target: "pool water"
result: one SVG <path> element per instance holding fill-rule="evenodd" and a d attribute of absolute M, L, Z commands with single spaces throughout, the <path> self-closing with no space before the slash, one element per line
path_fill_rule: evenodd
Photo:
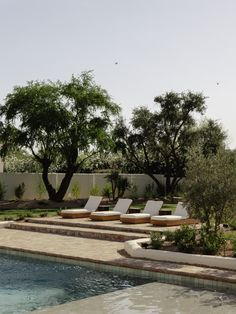
<path fill-rule="evenodd" d="M 151 280 L 106 272 L 97 271 L 87 267 L 54 262 L 50 261 L 43 261 L 36 259 L 27 257 L 10 255 L 4 253 L 0 253 L 0 314 L 24 313 L 46 307 L 101 294 L 111 292 L 129 287 L 134 287 L 146 283 L 151 282 Z"/>

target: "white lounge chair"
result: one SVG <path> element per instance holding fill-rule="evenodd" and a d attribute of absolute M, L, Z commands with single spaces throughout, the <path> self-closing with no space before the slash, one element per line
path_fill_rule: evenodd
<path fill-rule="evenodd" d="M 91 212 L 96 211 L 99 206 L 102 200 L 102 197 L 100 196 L 90 196 L 88 200 L 83 209 L 70 209 L 62 210 L 60 213 L 60 215 L 64 218 L 85 218 L 90 216 Z"/>
<path fill-rule="evenodd" d="M 128 210 L 132 202 L 132 199 L 119 199 L 116 204 L 113 210 L 111 211 L 106 211 L 92 212 L 90 216 L 90 219 L 97 221 L 105 221 L 118 220 L 120 219 L 120 215 L 126 213 Z"/>
<path fill-rule="evenodd" d="M 163 201 L 158 201 L 149 200 L 146 204 L 142 213 L 137 213 L 123 214 L 120 216 L 120 220 L 122 223 L 133 224 L 146 223 L 150 222 L 150 220 L 151 216 L 156 215 L 159 211 L 162 205 L 163 205 Z"/>
<path fill-rule="evenodd" d="M 167 227 L 170 226 L 175 226 L 183 224 L 195 224 L 199 222 L 195 219 L 190 218 L 185 206 L 184 207 L 183 202 L 178 202 L 177 207 L 176 205 L 175 215 L 162 215 L 152 216 L 151 219 L 151 224 L 159 226 Z"/>

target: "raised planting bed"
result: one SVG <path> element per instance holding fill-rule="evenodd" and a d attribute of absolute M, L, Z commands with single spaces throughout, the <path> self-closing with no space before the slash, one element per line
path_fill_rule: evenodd
<path fill-rule="evenodd" d="M 153 260 L 159 261 L 172 262 L 186 264 L 203 266 L 234 270 L 236 271 L 236 258 L 232 257 L 213 256 L 209 255 L 191 254 L 177 252 L 159 249 L 160 250 L 152 249 L 146 249 L 142 246 L 151 242 L 149 239 L 138 239 L 136 240 L 132 240 L 125 242 L 124 247 L 125 250 L 131 257 L 148 259 Z"/>

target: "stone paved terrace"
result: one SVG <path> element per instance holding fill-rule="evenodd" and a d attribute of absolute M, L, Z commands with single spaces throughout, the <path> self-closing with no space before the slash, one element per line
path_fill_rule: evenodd
<path fill-rule="evenodd" d="M 236 291 L 236 272 L 216 269 L 185 265 L 174 263 L 161 262 L 131 258 L 127 256 L 123 249 L 123 243 L 114 241 L 100 240 L 76 237 L 64 236 L 53 234 L 42 233 L 2 228 L 4 229 L 0 229 L 0 248 L 21 251 L 31 253 L 72 259 L 76 260 L 87 261 L 109 265 L 149 271 L 161 273 L 206 279 L 218 281 L 226 282 L 234 286 L 234 291 Z"/>
<path fill-rule="evenodd" d="M 32 223 L 36 223 L 61 225 L 79 227 L 93 228 L 100 229 L 117 231 L 121 231 L 147 233 L 149 234 L 152 231 L 157 231 L 174 230 L 179 227 L 160 227 L 154 226 L 149 223 L 141 224 L 126 224 L 122 223 L 118 220 L 110 221 L 93 221 L 88 218 L 83 218 L 75 219 L 77 218 L 69 219 L 64 219 L 59 216 L 54 217 L 34 218 L 28 218 L 27 221 Z"/>

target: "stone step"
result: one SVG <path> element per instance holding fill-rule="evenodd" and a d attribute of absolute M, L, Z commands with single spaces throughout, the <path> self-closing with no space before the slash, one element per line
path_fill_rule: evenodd
<path fill-rule="evenodd" d="M 26 218 L 25 222 L 26 221 L 30 223 L 41 224 L 61 226 L 77 227 L 82 228 L 88 228 L 104 230 L 120 231 L 124 232 L 135 233 L 147 234 L 149 235 L 151 231 L 156 231 L 157 229 L 157 228 L 152 226 L 148 227 L 143 227 L 139 225 L 131 224 L 133 225 L 128 225 L 113 221 L 114 222 L 101 222 L 91 221 L 88 219 L 65 219 L 57 217 L 45 217 L 43 218 Z M 167 229 L 165 228 L 158 228 L 160 231 Z"/>
<path fill-rule="evenodd" d="M 47 233 L 57 234 L 65 236 L 71 236 L 89 238 L 105 240 L 123 242 L 130 240 L 144 238 L 149 236 L 147 234 L 123 232 L 114 231 L 110 230 L 101 230 L 89 228 L 70 227 L 66 226 L 60 226 L 30 223 L 28 222 L 15 222 L 9 225 L 8 229 L 14 229 L 34 232 Z"/>

